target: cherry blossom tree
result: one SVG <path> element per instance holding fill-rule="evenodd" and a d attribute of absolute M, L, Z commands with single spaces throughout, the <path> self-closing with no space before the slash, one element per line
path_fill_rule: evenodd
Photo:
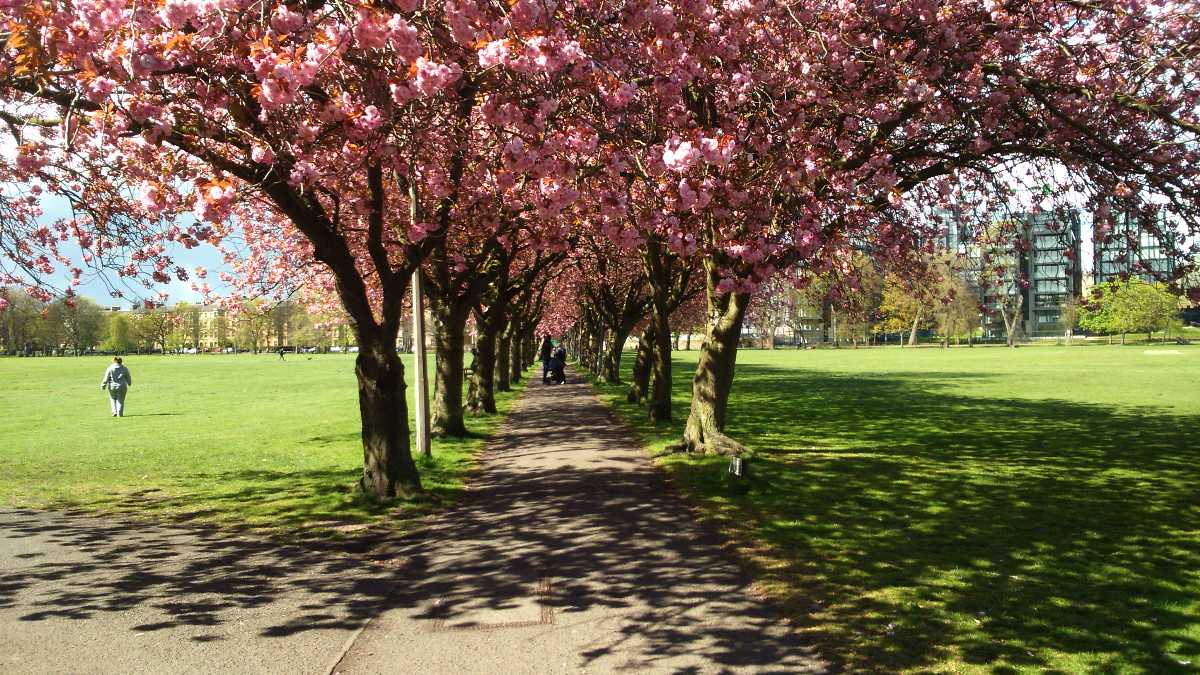
<path fill-rule="evenodd" d="M 920 264 L 937 231 L 921 214 L 969 195 L 992 192 L 1014 175 L 1026 174 L 1050 189 L 1049 201 L 1076 200 L 1100 213 L 1113 198 L 1132 208 L 1167 210 L 1194 229 L 1200 198 L 1197 177 L 1197 3 L 954 0 L 873 3 L 818 2 L 643 5 L 596 29 L 611 32 L 596 50 L 616 79 L 604 102 L 633 111 L 600 133 L 626 134 L 637 121 L 623 171 L 654 191 L 663 213 L 650 223 L 679 255 L 696 256 L 704 268 L 709 307 L 707 335 L 693 382 L 692 406 L 680 450 L 736 453 L 743 448 L 722 433 L 743 317 L 756 287 L 776 270 L 800 264 L 817 272 L 864 249 L 895 267 Z"/>
<path fill-rule="evenodd" d="M 287 3 L 274 0 L 171 0 L 157 5 L 108 0 L 61 2 L 0 2 L 8 48 L 0 60 L 0 91 L 6 120 L 24 135 L 16 157 L 14 179 L 88 204 L 92 190 L 112 197 L 112 209 L 66 220 L 36 241 L 53 253 L 53 236 L 74 234 L 84 252 L 110 247 L 109 238 L 151 260 L 155 281 L 172 274 L 186 279 L 187 270 L 171 269 L 165 243 L 215 241 L 236 233 L 254 253 L 247 277 L 268 278 L 318 264 L 330 280 L 362 348 L 356 361 L 363 426 L 365 492 L 383 498 L 419 490 L 419 477 L 409 451 L 403 370 L 394 347 L 409 279 L 448 228 L 465 179 L 492 166 L 477 138 L 517 121 L 536 128 L 557 108 L 549 96 L 555 78 L 570 78 L 581 53 L 562 28 L 571 17 L 530 1 L 500 8 L 464 0 L 428 6 L 409 0 L 380 5 L 334 2 Z M 523 170 L 540 169 L 539 179 L 556 179 L 555 166 L 540 166 L 536 138 L 512 154 Z M 31 250 L 21 260 L 52 266 L 53 256 Z M 494 173 L 487 178 L 502 189 L 520 176 Z M 177 225 L 185 212 L 195 213 L 193 226 Z M 27 228 L 32 219 L 15 214 Z"/>
<path fill-rule="evenodd" d="M 723 432 L 742 322 L 760 283 L 794 266 L 819 275 L 845 266 L 859 250 L 889 269 L 921 268 L 937 235 L 930 212 L 971 202 L 981 229 L 1003 203 L 1035 194 L 1046 210 L 1068 203 L 1094 211 L 1101 232 L 1117 214 L 1142 213 L 1148 221 L 1195 232 L 1200 223 L 1199 4 L 1194 0 L 988 0 L 788 1 L 528 0 L 490 4 L 479 0 L 285 3 L 278 0 L 173 0 L 147 5 L 118 0 L 0 0 L 7 49 L 0 57 L 0 111 L 18 141 L 14 159 L 0 167 L 0 180 L 21 187 L 4 191 L 0 227 L 32 236 L 0 239 L 25 277 L 70 264 L 57 243 L 66 238 L 130 274 L 160 281 L 203 274 L 174 266 L 166 246 L 238 240 L 247 252 L 237 282 L 327 286 L 336 296 L 358 335 L 365 490 L 380 497 L 416 490 L 420 481 L 409 454 L 403 371 L 393 349 L 410 277 L 439 246 L 454 265 L 511 218 L 527 227 L 597 233 L 640 260 L 651 298 L 656 389 L 650 409 L 659 419 L 670 417 L 670 315 L 686 275 L 698 272 L 705 288 L 706 324 L 681 450 L 724 453 L 744 449 Z M 543 282 L 507 270 L 482 302 L 477 322 L 515 344 L 510 303 Z M 48 227 L 39 219 L 36 190 L 59 195 L 79 210 Z"/>

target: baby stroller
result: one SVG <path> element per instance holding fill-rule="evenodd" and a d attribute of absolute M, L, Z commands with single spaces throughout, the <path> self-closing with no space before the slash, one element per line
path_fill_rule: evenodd
<path fill-rule="evenodd" d="M 566 353 L 564 348 L 560 346 L 552 353 L 549 361 L 550 379 L 551 383 L 558 384 L 565 384 L 565 365 Z"/>

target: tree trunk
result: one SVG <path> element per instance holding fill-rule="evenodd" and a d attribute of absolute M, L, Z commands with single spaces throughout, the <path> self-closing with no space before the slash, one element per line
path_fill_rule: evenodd
<path fill-rule="evenodd" d="M 685 350 L 690 352 L 691 348 L 692 334 L 690 328 L 686 335 Z"/>
<path fill-rule="evenodd" d="M 609 384 L 620 384 L 620 368 L 622 357 L 622 352 L 624 344 L 628 336 L 628 331 L 620 327 L 612 329 L 612 343 L 604 358 L 604 363 L 602 371 L 605 382 Z"/>
<path fill-rule="evenodd" d="M 916 347 L 917 331 L 921 316 L 921 310 L 919 307 L 914 319 L 909 338 L 909 347 Z"/>
<path fill-rule="evenodd" d="M 590 356 L 587 366 L 588 370 L 593 374 L 599 374 L 602 366 L 602 356 L 605 330 L 602 321 L 597 317 L 590 334 L 588 351 Z"/>
<path fill-rule="evenodd" d="M 515 383 L 520 381 L 524 368 L 522 355 L 523 343 L 523 331 L 519 327 L 513 331 L 510 348 L 510 382 Z"/>
<path fill-rule="evenodd" d="M 494 394 L 497 332 L 494 326 L 488 326 L 486 321 L 480 321 L 479 335 L 476 347 L 477 363 L 474 374 L 479 406 L 475 411 L 481 410 L 486 413 L 493 414 L 497 413 L 497 409 Z"/>
<path fill-rule="evenodd" d="M 364 456 L 363 474 L 360 484 L 365 493 L 379 499 L 389 499 L 396 496 L 411 496 L 421 489 L 418 471 L 411 455 L 408 414 L 405 395 L 404 368 L 393 346 L 394 340 L 384 335 L 365 336 L 359 335 L 360 351 L 357 357 L 355 370 L 358 382 Z"/>
<path fill-rule="evenodd" d="M 706 283 L 708 299 L 708 322 L 692 386 L 692 403 L 682 442 L 672 448 L 706 454 L 740 454 L 746 448 L 724 434 L 728 399 L 733 382 L 738 343 L 744 315 L 749 305 L 750 295 L 718 295 L 716 289 L 719 278 L 715 265 L 706 262 Z"/>
<path fill-rule="evenodd" d="M 466 409 L 476 413 L 480 411 L 482 407 L 480 400 L 479 387 L 479 383 L 476 375 L 479 365 L 478 348 L 471 349 L 472 361 L 465 374 L 468 378 L 468 389 L 466 403 Z"/>
<path fill-rule="evenodd" d="M 651 320 L 655 323 L 654 337 L 650 354 L 652 379 L 648 407 L 648 413 L 651 419 L 657 422 L 672 420 L 671 392 L 672 380 L 671 347 L 671 337 L 669 331 L 669 320 L 666 314 L 667 309 L 665 298 L 663 303 L 655 302 L 656 307 Z"/>
<path fill-rule="evenodd" d="M 1000 310 L 1006 329 L 1006 343 L 1008 347 L 1014 347 L 1016 342 L 1017 336 L 1019 318 L 1023 303 L 1023 296 L 1018 296 L 1018 300 L 1015 310 L 1010 314 L 1005 308 L 1003 299 L 1000 304 Z"/>
<path fill-rule="evenodd" d="M 431 412 L 430 431 L 432 436 L 441 437 L 447 436 L 462 437 L 468 435 L 465 424 L 462 393 L 463 383 L 464 340 L 466 312 L 460 309 L 439 307 L 434 309 L 435 331 L 435 373 L 434 404 Z"/>
<path fill-rule="evenodd" d="M 496 375 L 495 386 L 498 391 L 506 392 L 511 390 L 510 382 L 511 368 L 511 323 L 504 326 L 497 343 L 495 369 Z"/>
<path fill-rule="evenodd" d="M 640 334 L 633 368 L 631 385 L 627 395 L 627 401 L 631 403 L 640 403 L 648 391 L 650 376 L 650 353 L 653 348 L 653 330 L 652 326 L 647 326 Z"/>

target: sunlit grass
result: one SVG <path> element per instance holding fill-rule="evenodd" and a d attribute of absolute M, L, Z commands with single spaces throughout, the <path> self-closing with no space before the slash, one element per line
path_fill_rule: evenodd
<path fill-rule="evenodd" d="M 432 459 L 418 459 L 426 494 L 409 501 L 381 505 L 365 497 L 355 488 L 363 464 L 353 355 L 290 355 L 282 363 L 277 356 L 136 356 L 126 359 L 134 380 L 123 419 L 109 417 L 107 396 L 98 386 L 108 358 L 0 358 L 0 505 L 92 509 L 154 517 L 195 520 L 293 533 L 344 531 L 370 524 L 403 527 L 405 521 L 457 498 L 476 454 L 511 405 L 517 392 L 498 395 L 501 414 L 467 420 L 474 437 L 460 440 L 434 439 Z M 404 357 L 411 415 L 413 398 L 410 357 Z"/>
<path fill-rule="evenodd" d="M 742 351 L 727 430 L 755 450 L 745 494 L 725 478 L 726 458 L 669 457 L 663 464 L 713 525 L 731 537 L 767 592 L 785 605 L 796 624 L 842 665 L 856 672 L 1193 672 L 1200 663 L 1200 455 L 1195 436 L 1200 419 L 1200 347 L 1026 347 L 1020 348 Z M 655 426 L 624 400 L 624 387 L 601 387 L 602 394 L 655 450 L 678 438 L 685 418 L 695 352 L 675 355 L 675 424 Z"/>

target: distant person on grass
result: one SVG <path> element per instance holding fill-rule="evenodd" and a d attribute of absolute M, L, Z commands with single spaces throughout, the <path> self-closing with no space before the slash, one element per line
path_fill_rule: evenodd
<path fill-rule="evenodd" d="M 540 349 L 540 360 L 543 366 L 543 374 L 542 378 L 543 384 L 549 384 L 550 361 L 552 357 L 553 345 L 550 335 L 548 334 L 544 336 Z"/>
<path fill-rule="evenodd" d="M 114 357 L 113 362 L 108 368 L 105 373 L 100 386 L 108 391 L 110 398 L 112 417 L 123 417 L 124 403 L 127 391 L 132 384 L 131 375 L 129 369 L 123 365 L 122 358 Z"/>
<path fill-rule="evenodd" d="M 284 350 L 281 346 L 278 351 L 279 359 L 282 360 L 286 360 L 284 354 Z"/>

